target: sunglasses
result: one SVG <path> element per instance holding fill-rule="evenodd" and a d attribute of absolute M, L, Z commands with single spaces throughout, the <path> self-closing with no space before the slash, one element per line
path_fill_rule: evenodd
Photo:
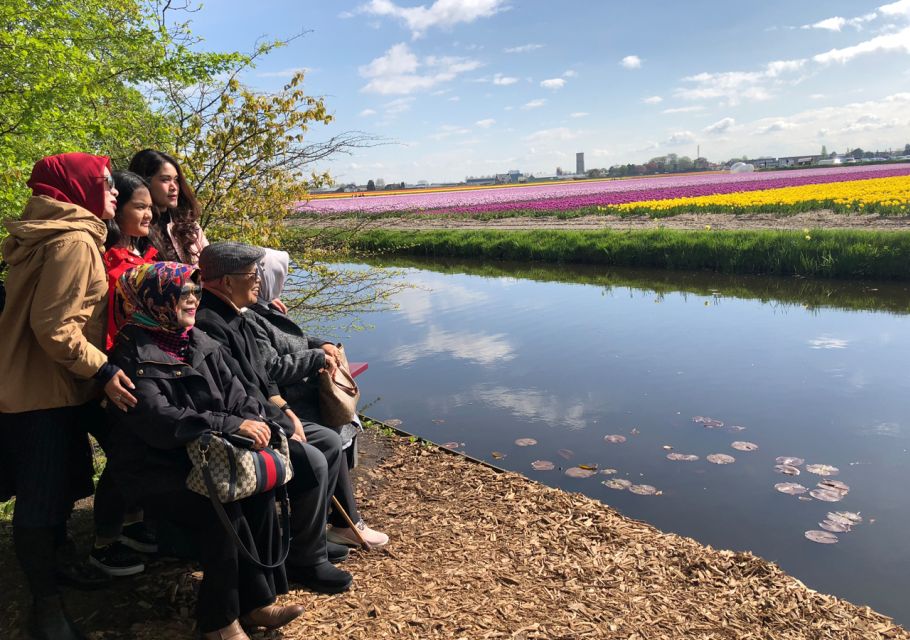
<path fill-rule="evenodd" d="M 185 297 L 189 297 L 191 295 L 199 298 L 202 292 L 202 288 L 198 285 L 194 284 L 187 284 L 182 287 L 180 293 L 181 298 Z"/>
<path fill-rule="evenodd" d="M 243 277 L 249 280 L 256 281 L 260 280 L 260 276 L 258 270 L 253 272 L 233 273 L 228 273 L 224 275 L 238 276 L 239 277 Z"/>
<path fill-rule="evenodd" d="M 107 175 L 98 177 L 104 182 L 104 187 L 106 191 L 111 192 L 115 187 L 115 183 L 114 178 L 110 175 Z"/>

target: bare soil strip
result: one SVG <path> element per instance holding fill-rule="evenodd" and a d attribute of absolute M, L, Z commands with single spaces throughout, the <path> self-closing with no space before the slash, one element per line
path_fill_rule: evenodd
<path fill-rule="evenodd" d="M 406 229 L 410 230 L 433 229 L 459 229 L 474 230 L 487 229 L 518 230 L 553 229 L 579 230 L 586 229 L 608 229 L 619 230 L 660 228 L 702 230 L 707 226 L 716 230 L 800 230 L 808 228 L 867 230 L 910 230 L 910 217 L 883 217 L 878 215 L 857 214 L 847 215 L 824 210 L 791 215 L 694 213 L 655 219 L 644 216 L 621 217 L 608 215 L 591 215 L 567 219 L 525 216 L 487 220 L 441 216 L 382 218 L 370 224 L 369 228 Z M 332 216 L 319 219 L 297 219 L 289 223 L 296 226 L 343 226 L 353 224 L 351 219 Z"/>
<path fill-rule="evenodd" d="M 280 635 L 254 636 L 299 639 L 483 638 L 552 639 L 586 638 L 839 639 L 910 638 L 910 634 L 877 612 L 811 590 L 772 564 L 750 554 L 716 550 L 625 517 L 598 501 L 546 487 L 514 473 L 502 473 L 433 447 L 367 432 L 357 482 L 366 520 L 393 535 L 388 548 L 367 553 L 355 552 L 343 566 L 356 576 L 352 592 L 328 597 L 299 590 L 285 599 L 305 604 L 306 612 Z M 85 627 L 95 630 L 91 638 L 193 638 L 191 612 L 192 588 L 199 580 L 189 567 L 168 563 L 117 590 L 72 603 L 83 613 Z M 10 585 L 8 527 L 3 531 L 4 585 Z M 5 610 L 4 623 L 21 620 L 17 606 Z"/>

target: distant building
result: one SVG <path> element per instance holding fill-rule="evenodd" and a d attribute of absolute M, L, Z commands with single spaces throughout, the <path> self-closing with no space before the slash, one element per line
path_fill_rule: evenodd
<path fill-rule="evenodd" d="M 576 174 L 581 175 L 585 174 L 585 170 L 584 153 L 579 151 L 576 155 Z"/>

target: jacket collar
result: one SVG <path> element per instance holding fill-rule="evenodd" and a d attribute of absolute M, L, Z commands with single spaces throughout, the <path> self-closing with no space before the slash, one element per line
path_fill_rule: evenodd
<path fill-rule="evenodd" d="M 195 368 L 212 353 L 221 348 L 220 344 L 211 338 L 199 329 L 194 329 L 190 334 L 190 362 L 184 363 L 164 351 L 153 342 L 146 330 L 134 325 L 127 325 L 121 331 L 125 339 L 131 340 L 136 345 L 137 361 L 143 363 L 168 364 L 178 366 L 183 366 L 187 364 Z"/>
<path fill-rule="evenodd" d="M 240 317 L 240 311 L 232 304 L 211 291 L 212 290 L 204 289 L 200 303 L 200 309 L 208 309 L 220 316 L 227 322 L 229 322 L 234 319 Z"/>

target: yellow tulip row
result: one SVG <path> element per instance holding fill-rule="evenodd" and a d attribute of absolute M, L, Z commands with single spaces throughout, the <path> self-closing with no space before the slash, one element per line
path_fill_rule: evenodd
<path fill-rule="evenodd" d="M 840 211 L 863 211 L 907 215 L 910 208 L 910 176 L 894 177 L 810 185 L 702 196 L 632 202 L 604 207 L 615 212 L 667 212 L 685 209 L 731 210 L 736 211 L 759 210 L 780 210 L 784 212 L 791 210 L 806 210 L 812 208 L 830 208 Z"/>

